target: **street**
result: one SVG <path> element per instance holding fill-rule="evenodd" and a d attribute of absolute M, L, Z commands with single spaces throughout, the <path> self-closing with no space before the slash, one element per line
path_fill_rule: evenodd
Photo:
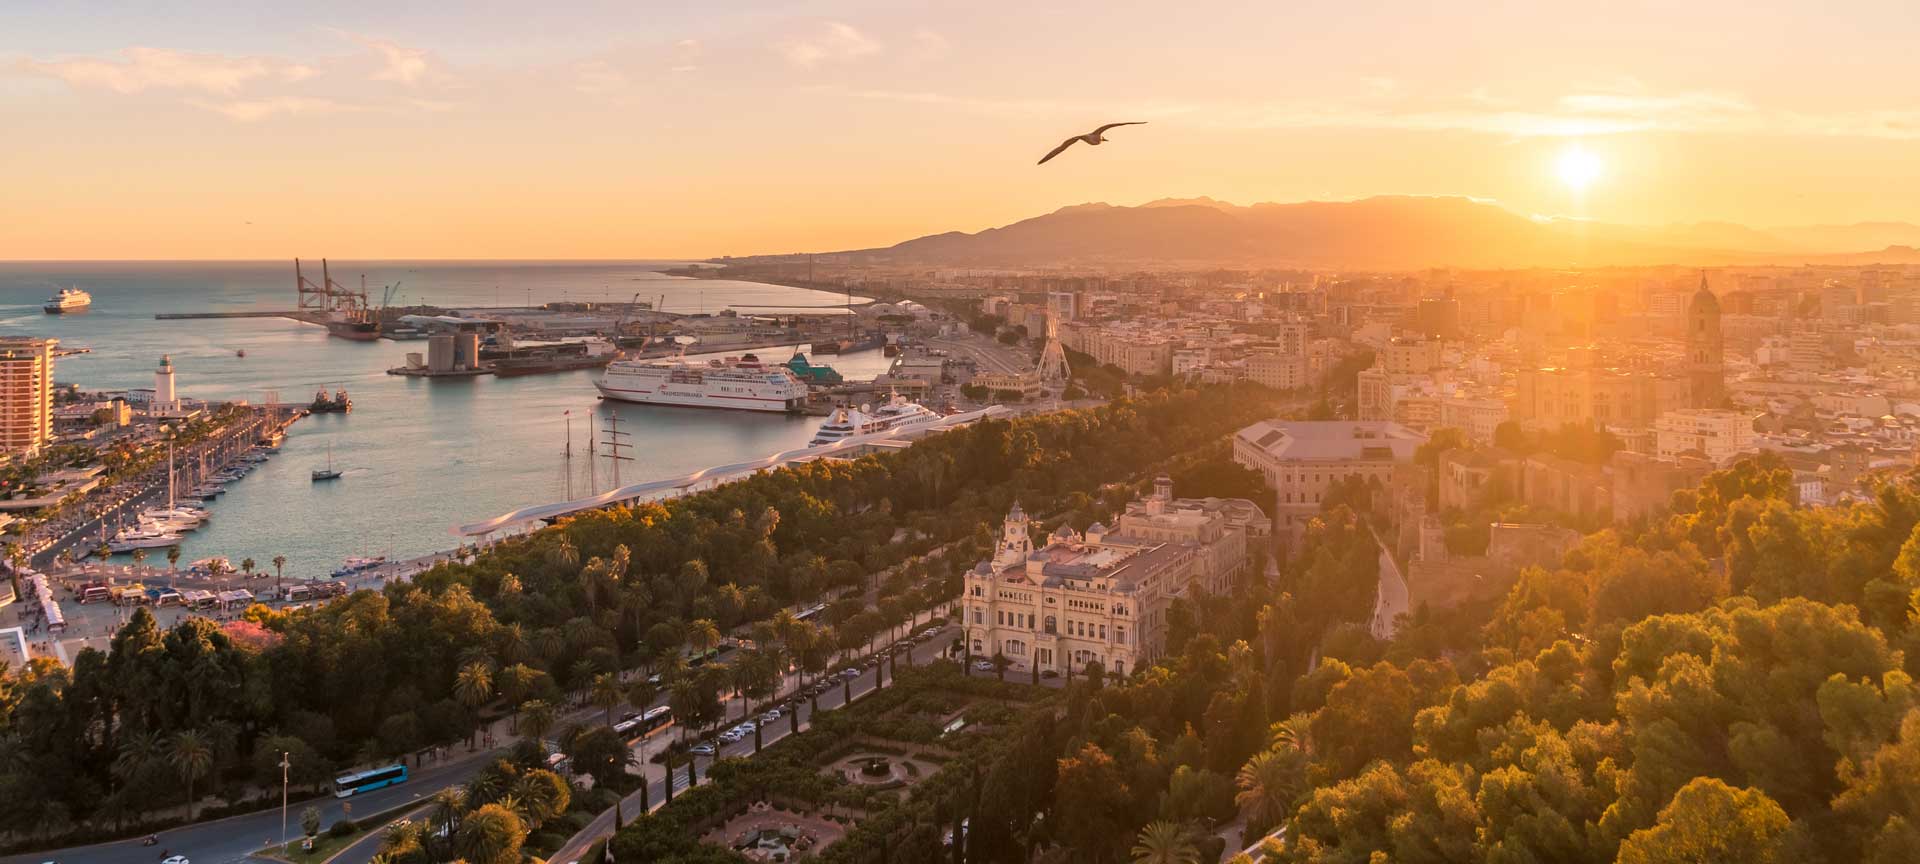
<path fill-rule="evenodd" d="M 584 856 L 592 844 L 613 834 L 614 810 L 609 810 L 602 813 L 548 859 L 555 864 L 570 864 Z M 915 665 L 923 665 L 939 657 L 951 643 L 955 630 L 954 625 L 947 625 L 931 638 L 915 645 L 911 649 Z M 719 746 L 715 757 L 694 757 L 703 782 L 712 763 L 716 758 L 750 758 L 754 751 L 754 741 L 750 737 L 736 743 Z M 648 800 L 654 810 L 665 805 L 665 769 L 642 758 L 641 764 L 648 777 Z M 784 717 L 762 728 L 762 746 L 770 746 L 790 735 L 790 721 Z M 851 690 L 855 700 L 874 689 L 879 665 L 862 671 L 851 682 Z M 819 697 L 822 711 L 843 705 L 843 688 L 833 686 Z M 639 812 L 640 795 L 637 791 L 622 800 L 622 809 L 629 818 Z M 687 787 L 686 769 L 682 766 L 672 774 L 676 794 Z M 800 712 L 800 725 L 803 730 L 810 726 L 808 704 L 804 699 L 796 703 Z M 642 748 L 662 747 L 674 729 L 655 735 L 659 743 L 643 742 Z M 354 862 L 341 857 L 335 864 L 365 864 L 365 858 Z"/>

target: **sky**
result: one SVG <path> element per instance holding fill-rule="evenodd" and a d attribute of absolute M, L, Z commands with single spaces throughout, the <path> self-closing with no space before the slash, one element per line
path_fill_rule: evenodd
<path fill-rule="evenodd" d="M 1091 200 L 1122 204 L 1204 195 L 1238 203 L 1351 199 L 1380 194 L 1460 194 L 1492 199 L 1519 212 L 1641 224 L 1725 221 L 1762 226 L 1920 220 L 1920 18 L 1907 2 L 1542 2 L 1500 4 L 1289 0 L 865 2 L 362 2 L 0 2 L 0 259 L 669 258 L 869 248 L 946 230 L 974 231 Z M 1038 167 L 1033 163 L 1064 137 L 1116 119 L 1149 121 Z"/>

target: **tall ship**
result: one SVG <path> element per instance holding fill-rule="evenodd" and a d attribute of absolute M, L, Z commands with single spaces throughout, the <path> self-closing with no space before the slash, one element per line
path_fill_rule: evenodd
<path fill-rule="evenodd" d="M 44 311 L 49 314 L 59 314 L 84 310 L 90 307 L 92 300 L 90 293 L 78 288 L 68 287 L 61 289 L 51 297 L 43 306 Z"/>
<path fill-rule="evenodd" d="M 821 446 L 834 443 L 855 436 L 902 430 L 941 419 L 941 415 L 922 405 L 897 394 L 893 394 L 888 401 L 877 408 L 869 406 L 839 408 L 817 431 L 809 446 Z"/>
<path fill-rule="evenodd" d="M 788 413 L 800 412 L 807 401 L 807 387 L 784 366 L 763 364 L 756 355 L 746 354 L 739 357 L 700 361 L 681 358 L 649 360 L 623 360 L 610 363 L 596 384 L 604 398 L 637 403 Z"/>

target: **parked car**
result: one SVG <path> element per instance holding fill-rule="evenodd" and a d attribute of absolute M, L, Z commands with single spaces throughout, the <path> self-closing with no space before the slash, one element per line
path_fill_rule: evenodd
<path fill-rule="evenodd" d="M 995 666 L 991 661 L 985 660 L 976 660 L 973 665 L 973 669 L 979 671 L 990 672 L 995 671 Z"/>
<path fill-rule="evenodd" d="M 860 669 L 851 667 L 842 671 L 839 676 L 845 679 L 851 679 L 859 677 L 862 674 Z"/>
<path fill-rule="evenodd" d="M 701 743 L 689 748 L 689 753 L 695 755 L 708 756 L 710 757 L 716 754 L 716 749 L 711 743 Z"/>
<path fill-rule="evenodd" d="M 774 709 L 765 713 L 758 718 L 759 723 L 763 726 L 778 720 L 783 716 L 779 709 Z"/>

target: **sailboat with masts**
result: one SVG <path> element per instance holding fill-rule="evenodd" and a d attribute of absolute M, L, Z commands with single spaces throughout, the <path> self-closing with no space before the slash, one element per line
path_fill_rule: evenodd
<path fill-rule="evenodd" d="M 334 480 L 340 478 L 344 472 L 333 468 L 331 441 L 327 448 L 327 464 L 324 469 L 314 468 L 311 473 L 311 481 L 317 482 Z"/>

